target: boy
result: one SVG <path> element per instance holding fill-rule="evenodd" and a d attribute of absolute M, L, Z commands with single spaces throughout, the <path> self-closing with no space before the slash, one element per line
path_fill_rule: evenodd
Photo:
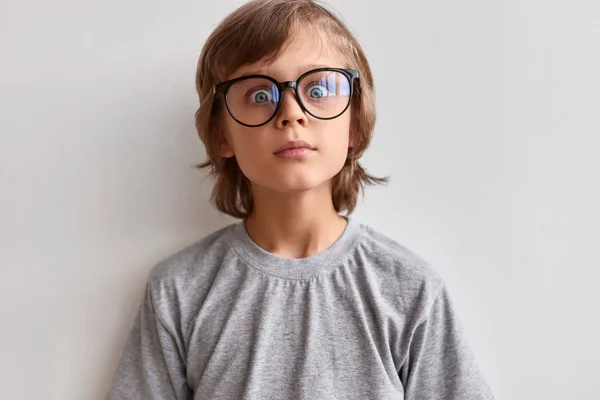
<path fill-rule="evenodd" d="M 215 181 L 213 199 L 219 210 L 242 220 L 221 229 L 164 260 L 151 271 L 145 296 L 109 392 L 108 399 L 258 399 L 437 399 L 494 399 L 480 372 L 455 315 L 443 280 L 424 260 L 391 239 L 350 218 L 362 186 L 386 181 L 369 175 L 357 162 L 370 142 L 375 121 L 373 80 L 367 59 L 357 41 L 341 21 L 319 3 L 307 0 L 257 0 L 246 4 L 228 16 L 209 37 L 201 53 L 196 80 L 201 103 L 196 116 L 197 127 L 209 159 L 198 167 L 209 167 Z"/>

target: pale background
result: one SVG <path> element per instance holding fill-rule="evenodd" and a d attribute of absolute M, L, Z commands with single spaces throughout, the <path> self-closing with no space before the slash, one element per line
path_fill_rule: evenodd
<path fill-rule="evenodd" d="M 343 16 L 367 52 L 376 78 L 378 119 L 373 143 L 363 162 L 373 174 L 393 177 L 389 186 L 368 190 L 354 217 L 391 236 L 431 262 L 445 278 L 482 369 L 498 399 L 519 400 L 597 399 L 596 381 L 600 373 L 600 271 L 600 77 L 600 3 L 594 0 L 414 1 L 330 1 Z M 104 397 L 139 303 L 148 271 L 160 260 L 231 221 L 207 205 L 211 182 L 190 166 L 205 159 L 192 122 L 197 103 L 194 85 L 195 65 L 204 40 L 219 21 L 242 1 L 80 1 L 1 1 L 0 6 L 0 261 L 0 399 L 100 400 Z"/>

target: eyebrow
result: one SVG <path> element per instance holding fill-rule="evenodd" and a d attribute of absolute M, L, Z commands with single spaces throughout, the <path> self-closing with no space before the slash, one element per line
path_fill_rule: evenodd
<path fill-rule="evenodd" d="M 276 75 L 274 70 L 269 67 L 255 69 L 241 73 L 239 76 L 258 75 L 265 75 L 273 77 Z M 299 71 L 303 71 L 297 76 L 299 76 L 308 71 L 315 69 L 322 68 L 326 68 L 330 66 L 322 64 L 307 64 L 300 68 L 299 67 Z"/>

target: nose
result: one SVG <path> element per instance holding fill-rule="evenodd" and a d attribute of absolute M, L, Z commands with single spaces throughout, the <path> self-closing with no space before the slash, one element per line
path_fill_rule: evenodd
<path fill-rule="evenodd" d="M 280 129 L 292 126 L 296 124 L 305 127 L 308 122 L 307 116 L 300 105 L 293 89 L 291 88 L 287 88 L 283 90 L 282 95 L 281 106 L 275 121 L 276 125 Z"/>

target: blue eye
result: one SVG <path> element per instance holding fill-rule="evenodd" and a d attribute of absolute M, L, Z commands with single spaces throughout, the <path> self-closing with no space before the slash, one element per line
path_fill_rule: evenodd
<path fill-rule="evenodd" d="M 263 104 L 268 103 L 272 101 L 272 93 L 269 91 L 264 89 L 260 89 L 250 93 L 250 100 L 255 103 L 259 104 Z"/>
<path fill-rule="evenodd" d="M 326 86 L 320 84 L 317 84 L 310 86 L 307 91 L 308 94 L 311 99 L 320 99 L 329 95 L 329 92 Z"/>

